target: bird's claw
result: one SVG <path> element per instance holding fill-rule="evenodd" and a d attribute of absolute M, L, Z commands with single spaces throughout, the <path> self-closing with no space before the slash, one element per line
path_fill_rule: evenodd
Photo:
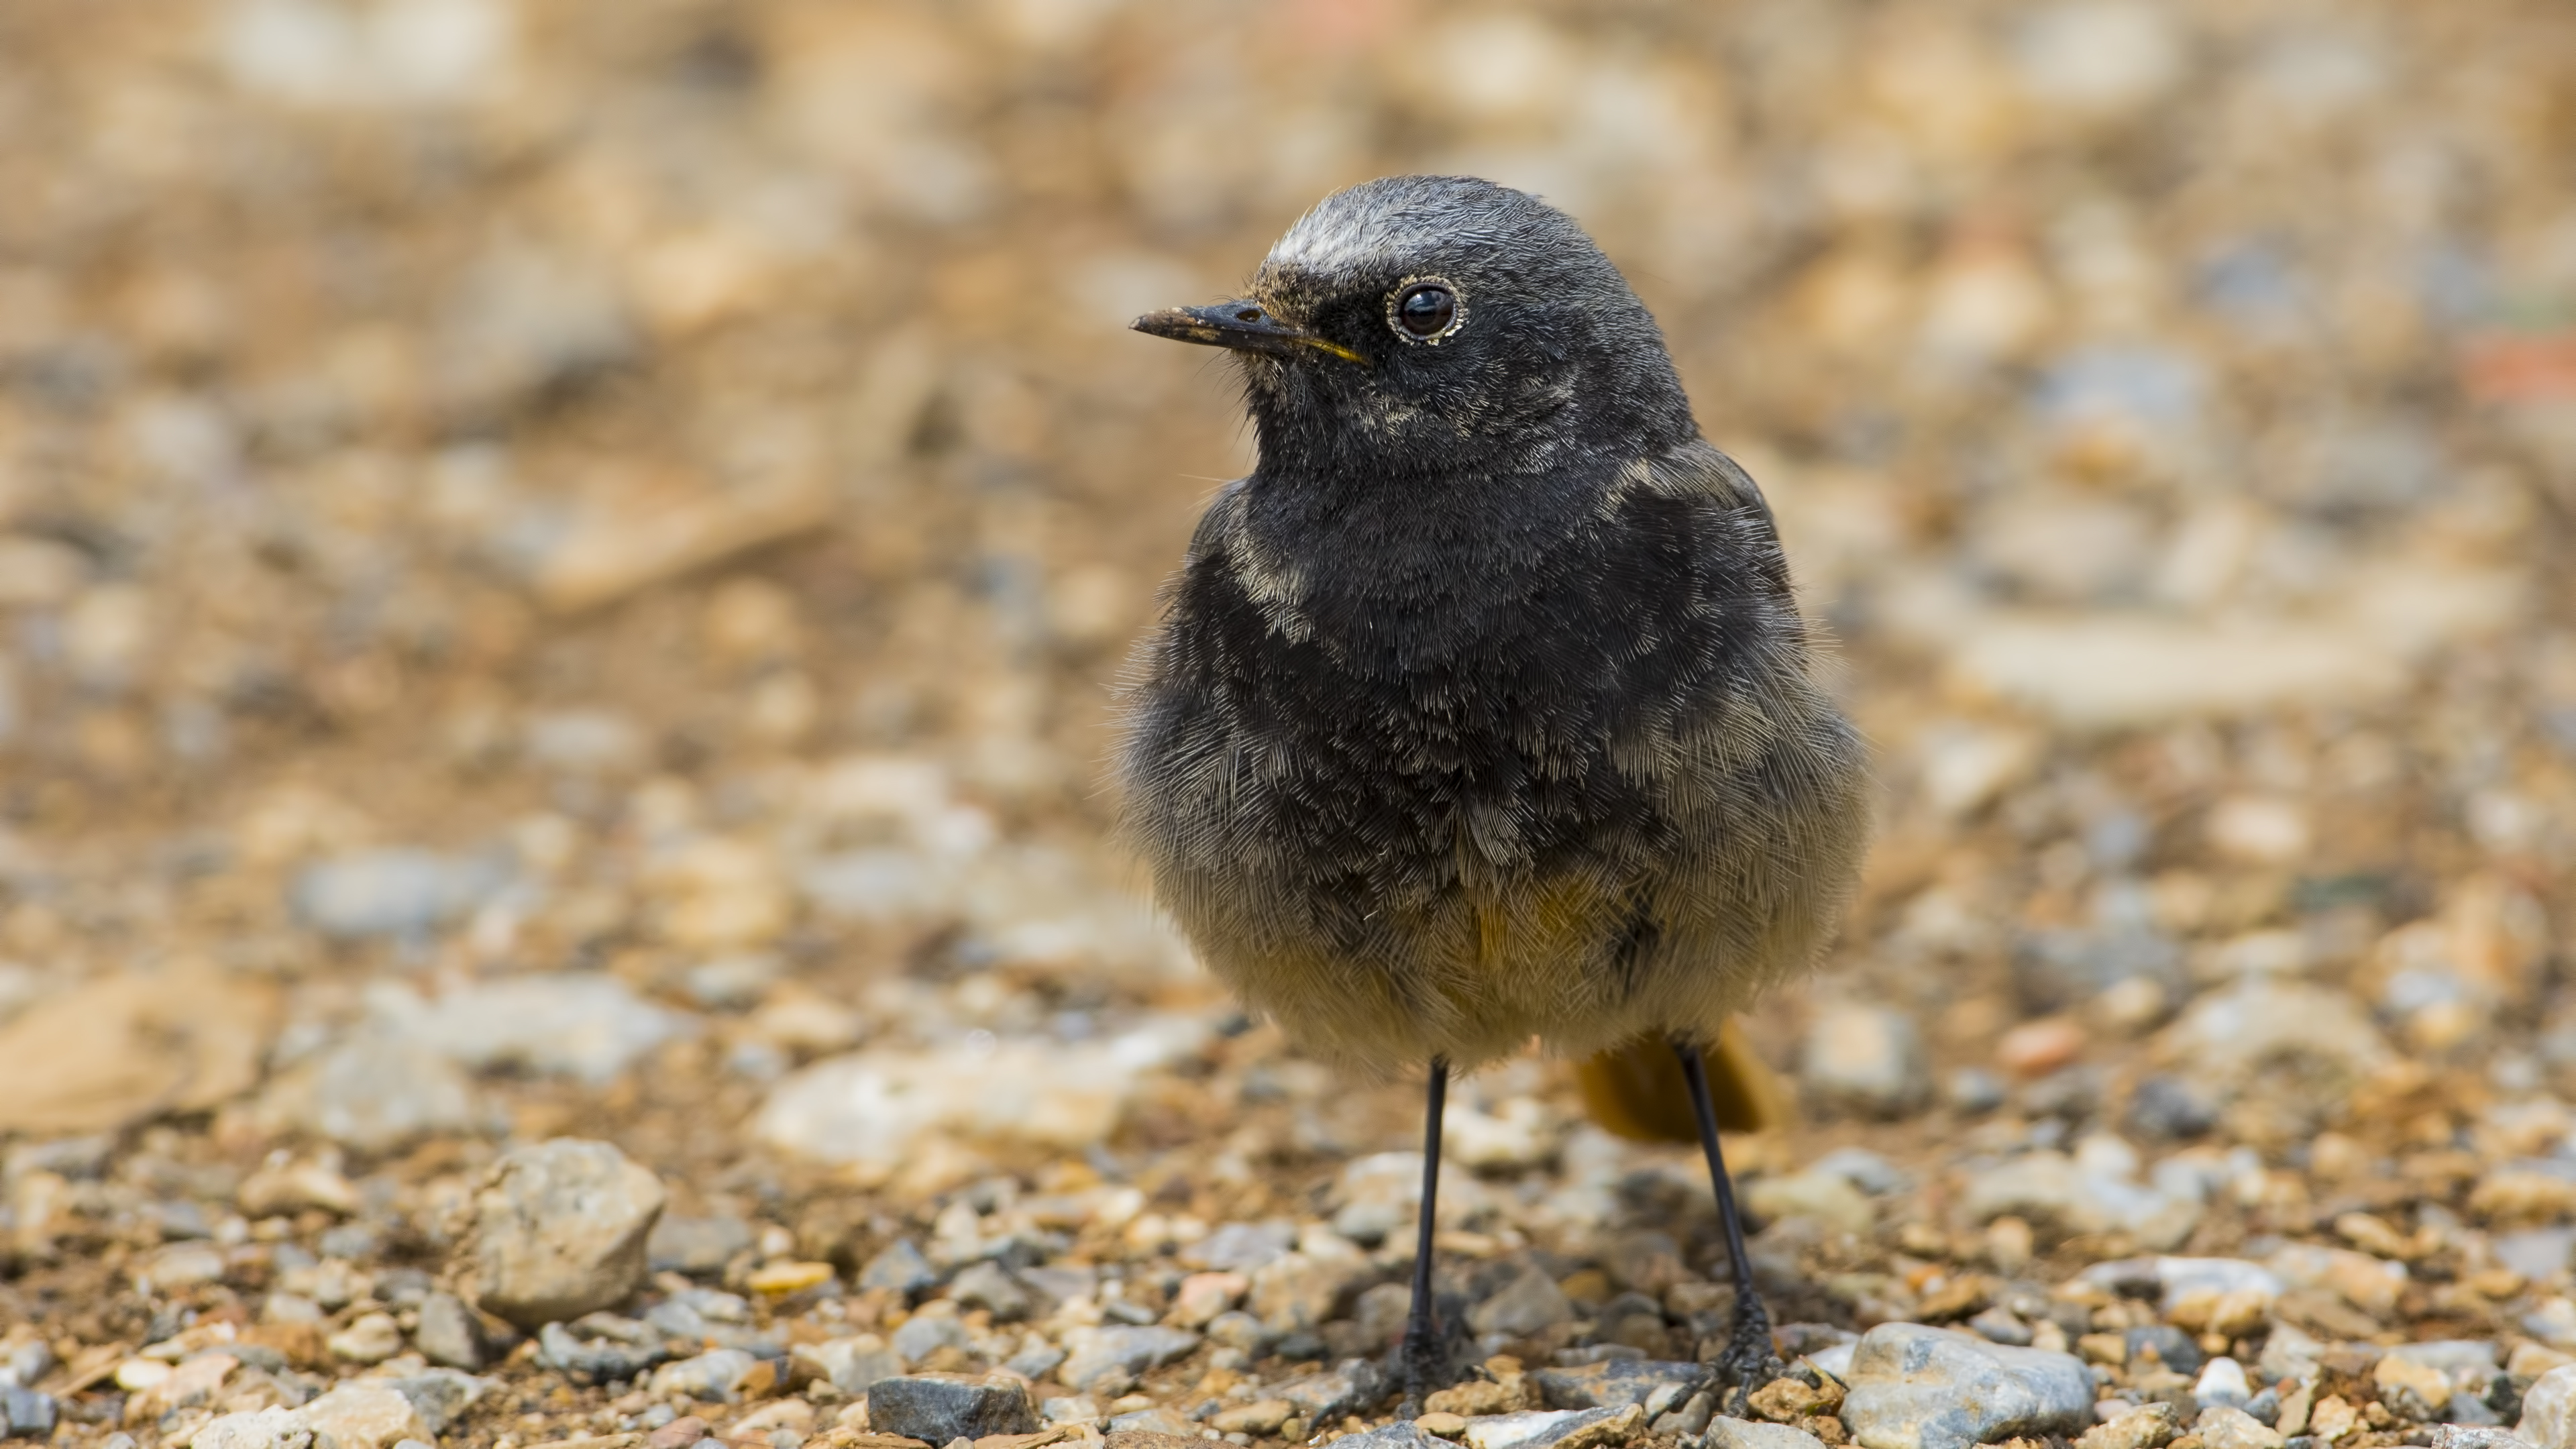
<path fill-rule="evenodd" d="M 1727 1387 L 1723 1406 L 1728 1417 L 1748 1417 L 1749 1395 L 1786 1373 L 1786 1366 L 1774 1350 L 1767 1314 L 1756 1304 L 1751 1311 L 1741 1314 L 1716 1365 L 1719 1382 Z"/>
<path fill-rule="evenodd" d="M 1417 1414 L 1420 1401 L 1429 1394 L 1447 1386 L 1451 1376 L 1448 1351 L 1441 1335 L 1435 1329 L 1425 1332 L 1407 1331 L 1400 1353 L 1400 1370 L 1405 1405 Z"/>

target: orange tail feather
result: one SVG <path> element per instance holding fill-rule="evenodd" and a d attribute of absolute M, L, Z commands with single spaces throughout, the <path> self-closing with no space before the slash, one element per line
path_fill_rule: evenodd
<path fill-rule="evenodd" d="M 1630 1140 L 1696 1142 L 1697 1130 L 1685 1081 L 1672 1049 L 1662 1039 L 1647 1037 L 1595 1055 L 1577 1065 L 1577 1080 L 1591 1118 L 1606 1130 Z M 1734 1021 L 1728 1021 L 1704 1056 L 1719 1127 L 1729 1132 L 1760 1132 L 1788 1125 L 1790 1108 L 1783 1088 L 1745 1042 Z"/>

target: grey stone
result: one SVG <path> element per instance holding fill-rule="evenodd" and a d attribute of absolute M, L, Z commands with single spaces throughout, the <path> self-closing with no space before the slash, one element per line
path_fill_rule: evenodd
<path fill-rule="evenodd" d="M 2548 1227 L 2496 1234 L 2491 1244 L 2496 1260 L 2503 1266 L 2528 1278 L 2546 1280 L 2567 1269 L 2571 1262 L 2571 1250 L 2576 1250 L 2576 1227 Z"/>
<path fill-rule="evenodd" d="M 1801 1076 L 1808 1090 L 1824 1104 L 1881 1117 L 1901 1116 L 1919 1106 L 1929 1091 L 1928 1069 L 1920 1037 L 1910 1017 L 1890 1007 L 1855 1002 L 1830 1004 L 1818 1012 L 1802 1049 Z"/>
<path fill-rule="evenodd" d="M 433 401 L 439 412 L 452 418 L 487 420 L 505 417 L 540 396 L 577 379 L 605 371 L 633 354 L 640 339 L 615 285 L 570 251 L 519 240 L 494 240 L 471 266 L 453 279 L 430 333 L 429 374 Z"/>
<path fill-rule="evenodd" d="M 2130 1099 L 2126 1119 L 2131 1129 L 2146 1138 L 2176 1140 L 2198 1137 L 2217 1125 L 2222 1104 L 2207 1089 L 2183 1077 L 2159 1075 L 2140 1080 Z"/>
<path fill-rule="evenodd" d="M 649 1392 L 654 1397 L 685 1397 L 702 1402 L 735 1403 L 743 1380 L 761 1360 L 745 1350 L 720 1347 L 690 1358 L 665 1363 L 653 1372 Z"/>
<path fill-rule="evenodd" d="M 339 1332 L 329 1335 L 325 1342 L 334 1357 L 355 1364 L 370 1365 L 382 1362 L 402 1350 L 403 1338 L 398 1323 L 389 1313 L 371 1312 L 360 1315 Z"/>
<path fill-rule="evenodd" d="M 2467 1370 L 2483 1376 L 2491 1375 L 2498 1368 L 2500 1356 L 2496 1343 L 2480 1340 L 2431 1340 L 2398 1345 L 2387 1349 L 2387 1356 L 2452 1374 Z"/>
<path fill-rule="evenodd" d="M 1380 1245 L 1398 1228 L 1406 1224 L 1414 1215 L 1414 1210 L 1398 1204 L 1380 1201 L 1364 1201 L 1345 1204 L 1336 1211 L 1329 1223 L 1335 1233 L 1363 1246 L 1374 1248 Z"/>
<path fill-rule="evenodd" d="M 920 1374 L 879 1380 L 868 1390 L 869 1426 L 873 1432 L 903 1435 L 941 1446 L 959 1438 L 977 1439 L 992 1435 L 1033 1433 L 1039 1425 L 1022 1384 L 1010 1379 L 981 1380 L 958 1375 Z"/>
<path fill-rule="evenodd" d="M 1371 1287 L 1358 1296 L 1351 1319 L 1327 1325 L 1324 1333 L 1339 1345 L 1337 1351 L 1358 1354 L 1373 1353 L 1395 1344 L 1400 1338 L 1410 1312 L 1412 1291 L 1406 1283 L 1385 1283 Z"/>
<path fill-rule="evenodd" d="M 452 990 L 427 1005 L 390 1011 L 388 1022 L 401 1036 L 477 1071 L 512 1066 L 550 1075 L 570 1076 L 594 1085 L 606 1084 L 652 1048 L 696 1031 L 696 1019 L 647 1002 L 616 977 L 582 972 L 506 978 Z"/>
<path fill-rule="evenodd" d="M 1094 1422 L 1099 1419 L 1098 1404 L 1089 1398 L 1074 1396 L 1061 1396 L 1047 1398 L 1040 1407 L 1041 1416 L 1050 1424 L 1074 1424 Z"/>
<path fill-rule="evenodd" d="M 57 1420 L 57 1404 L 53 1396 L 14 1384 L 0 1385 L 0 1438 L 49 1439 Z"/>
<path fill-rule="evenodd" d="M 2258 1075 L 2276 1076 L 2321 1100 L 2330 1099 L 2393 1057 L 2366 1007 L 2348 994 L 2324 986 L 2259 977 L 2198 997 L 2161 1038 L 2160 1049 L 2191 1065 L 2194 1079 L 2213 1091 L 2237 1091 Z"/>
<path fill-rule="evenodd" d="M 1975 1067 L 1960 1067 L 1943 1078 L 1942 1098 L 1953 1110 L 1972 1115 L 1990 1112 L 2003 1105 L 2008 1095 L 2007 1085 L 2001 1076 L 1989 1070 Z"/>
<path fill-rule="evenodd" d="M 1684 1403 L 1653 1420 L 1650 1426 L 1652 1432 L 1686 1437 L 1699 1435 L 1705 1431 L 1715 1414 L 1716 1396 L 1711 1391 L 1703 1390 L 1692 1395 Z"/>
<path fill-rule="evenodd" d="M 390 1152 L 422 1136 L 467 1133 L 478 1125 L 473 1089 L 466 1075 L 446 1058 L 422 1046 L 371 1029 L 360 1032 L 287 1070 L 263 1097 L 262 1114 L 276 1123 L 370 1153 Z"/>
<path fill-rule="evenodd" d="M 1852 1342 L 1834 1344 L 1804 1355 L 1804 1361 L 1838 1380 L 1848 1381 L 1852 1359 L 1857 1351 L 1858 1344 L 1856 1336 Z"/>
<path fill-rule="evenodd" d="M 1288 1253 L 1296 1243 L 1296 1225 L 1283 1219 L 1260 1223 L 1227 1223 L 1180 1254 L 1184 1265 L 1212 1270 L 1250 1272 Z"/>
<path fill-rule="evenodd" d="M 274 1407 L 252 1412 L 243 1412 L 219 1416 L 197 1431 L 189 1441 L 189 1449 L 306 1449 L 313 1443 L 314 1433 L 297 1411 Z"/>
<path fill-rule="evenodd" d="M 610 1338 L 583 1338 L 561 1323 L 548 1323 L 538 1332 L 539 1360 L 583 1382 L 598 1383 L 632 1380 L 672 1357 L 658 1342 L 632 1343 Z"/>
<path fill-rule="evenodd" d="M 1266 1391 L 1268 1397 L 1283 1399 L 1295 1406 L 1299 1415 L 1312 1423 L 1329 1423 L 1369 1406 L 1383 1394 L 1386 1382 L 1377 1366 L 1367 1359 L 1345 1359 L 1331 1369 L 1304 1376 Z"/>
<path fill-rule="evenodd" d="M 2123 923 L 2112 926 L 2035 931 L 2024 935 L 2014 948 L 2012 968 L 2013 985 L 2026 1011 L 2036 1014 L 2065 1010 L 2087 1004 L 2110 987 L 2132 979 L 2148 979 L 2163 987 L 2169 1001 L 2188 995 L 2181 947 L 2174 939 L 2145 924 Z"/>
<path fill-rule="evenodd" d="M 2027 1083 L 2015 1096 L 2024 1114 L 2034 1119 L 2059 1118 L 2071 1125 L 2093 1117 L 2099 1109 L 2105 1080 L 2097 1066 L 2078 1062 Z"/>
<path fill-rule="evenodd" d="M 2161 1360 L 2169 1371 L 2179 1374 L 2197 1374 L 2203 1368 L 2205 1356 L 2195 1340 L 2181 1329 L 2159 1323 L 2131 1327 L 2124 1336 L 2129 1363 L 2140 1363 L 2151 1354 Z"/>
<path fill-rule="evenodd" d="M 353 940 L 375 937 L 422 937 L 470 912 L 509 883 L 510 869 L 500 856 L 451 857 L 416 848 L 391 848 L 358 852 L 310 864 L 297 877 L 290 892 L 294 910 L 307 925 L 330 937 Z"/>
<path fill-rule="evenodd" d="M 568 1326 L 574 1334 L 585 1339 L 607 1339 L 622 1343 L 641 1344 L 656 1342 L 661 1336 L 650 1323 L 608 1311 L 596 1311 L 571 1321 Z"/>
<path fill-rule="evenodd" d="M 693 1340 L 713 1340 L 716 1346 L 743 1348 L 757 1352 L 749 1341 L 733 1341 L 744 1336 L 751 1319 L 748 1302 L 737 1295 L 714 1290 L 694 1288 L 670 1296 L 647 1311 L 644 1321 L 665 1337 Z"/>
<path fill-rule="evenodd" d="M 920 1362 L 942 1347 L 967 1348 L 969 1343 L 964 1328 L 953 1316 L 921 1313 L 908 1319 L 896 1329 L 891 1341 L 893 1350 L 908 1365 Z"/>
<path fill-rule="evenodd" d="M 1870 1196 L 1884 1196 L 1902 1191 L 1911 1185 L 1911 1177 L 1878 1154 L 1859 1147 L 1845 1147 L 1829 1153 L 1810 1164 L 1805 1171 L 1840 1176 Z"/>
<path fill-rule="evenodd" d="M 675 1272 L 704 1278 L 721 1272 L 734 1256 L 751 1248 L 757 1240 L 750 1224 L 737 1216 L 679 1217 L 666 1214 L 657 1221 L 647 1240 L 647 1262 L 651 1272 Z"/>
<path fill-rule="evenodd" d="M 549 773 L 605 778 L 629 773 L 647 759 L 651 745 L 647 732 L 631 718 L 609 710 L 573 709 L 533 713 L 527 719 L 521 737 L 521 752 L 530 764 Z"/>
<path fill-rule="evenodd" d="M 2502 1428 L 2504 1420 L 2487 1399 L 2474 1392 L 2456 1392 L 2446 1404 L 2443 1414 L 2449 1424 L 2468 1427 Z M 2260 1406 L 2256 1404 L 2247 1407 L 2258 1419 L 2263 1417 L 2257 1410 Z"/>
<path fill-rule="evenodd" d="M 347 1381 L 295 1411 L 312 1432 L 314 1449 L 392 1449 L 401 1439 L 428 1439 L 434 1436 L 411 1401 L 384 1381 Z"/>
<path fill-rule="evenodd" d="M 1991 1342 L 2026 1347 L 2036 1338 L 2033 1329 L 2003 1304 L 1998 1303 L 1989 1307 L 1966 1321 L 1966 1328 Z"/>
<path fill-rule="evenodd" d="M 1060 1303 L 1078 1297 L 1092 1296 L 1097 1290 L 1098 1274 L 1090 1265 L 1059 1264 L 1051 1266 L 1030 1266 L 1017 1269 L 1016 1274 L 1019 1282 L 1052 1303 Z"/>
<path fill-rule="evenodd" d="M 221 1350 L 207 1349 L 191 1355 L 192 1358 L 219 1351 L 236 1358 L 246 1367 L 272 1374 L 280 1373 L 289 1369 L 289 1361 L 283 1353 L 265 1345 L 237 1342 L 221 1346 Z"/>
<path fill-rule="evenodd" d="M 2202 1409 L 2221 1406 L 2241 1409 L 2251 1402 L 2254 1392 L 2243 1367 L 2232 1358 L 2223 1355 L 2208 1360 L 2193 1387 L 2193 1398 Z"/>
<path fill-rule="evenodd" d="M 645 1241 L 664 1204 L 663 1188 L 651 1172 L 631 1162 L 608 1143 L 558 1139 L 505 1153 L 476 1199 L 474 1258 L 479 1276 L 479 1302 L 485 1310 L 527 1329 L 617 1304 L 632 1295 L 646 1276 Z"/>
<path fill-rule="evenodd" d="M 164 1241 L 210 1238 L 213 1228 L 199 1204 L 184 1200 L 147 1204 L 143 1210 Z M 331 1232 L 341 1232 L 354 1225 L 344 1225 Z M 328 1254 L 334 1256 L 350 1256 L 345 1254 Z"/>
<path fill-rule="evenodd" d="M 374 1258 L 382 1246 L 383 1234 L 376 1224 L 361 1221 L 337 1225 L 322 1233 L 315 1244 L 318 1252 L 323 1259 L 338 1259 L 354 1262 Z"/>
<path fill-rule="evenodd" d="M 2194 1432 L 2201 1436 L 2208 1449 L 2283 1449 L 2285 1437 L 2235 1406 L 2219 1405 L 2203 1409 L 2194 1424 Z"/>
<path fill-rule="evenodd" d="M 1543 1449 L 1547 1445 L 1558 1443 L 1579 1432 L 1636 1412 L 1630 1408 L 1602 1408 L 1582 1410 L 1538 1410 L 1470 1418 L 1463 1439 L 1473 1449 Z"/>
<path fill-rule="evenodd" d="M 1959 1449 L 2017 1435 L 2074 1434 L 2093 1423 L 2093 1380 L 2087 1367 L 2072 1355 L 1991 1344 L 1968 1336 L 1909 1324 L 1883 1324 L 1865 1336 L 1855 1352 L 1842 1417 L 1864 1449 Z"/>
<path fill-rule="evenodd" d="M 862 1396 L 878 1380 L 900 1376 L 905 1365 L 877 1334 L 862 1334 L 796 1346 L 793 1356 L 811 1363 L 822 1376 L 845 1393 Z"/>
<path fill-rule="evenodd" d="M 1336 1317 L 1344 1299 L 1376 1279 L 1378 1271 L 1367 1258 L 1293 1251 L 1262 1265 L 1251 1273 L 1249 1308 L 1275 1334 L 1310 1331 Z"/>
<path fill-rule="evenodd" d="M 1194 1440 L 1199 1436 L 1199 1425 L 1167 1409 L 1157 1407 L 1136 1410 L 1114 1416 L 1105 1425 L 1108 1432 L 1124 1435 L 1151 1435 Z"/>
<path fill-rule="evenodd" d="M 2154 1278 L 2161 1291 L 2161 1303 L 2168 1311 L 2190 1297 L 2206 1293 L 2252 1292 L 2276 1298 L 2284 1288 L 2281 1279 L 2265 1266 L 2241 1259 L 2169 1256 L 2154 1259 Z"/>
<path fill-rule="evenodd" d="M 390 1386 L 410 1403 L 434 1435 L 443 1434 L 491 1388 L 491 1381 L 449 1368 L 432 1370 L 389 1380 Z"/>
<path fill-rule="evenodd" d="M 1555 1409 L 1613 1408 L 1633 1404 L 1644 1407 L 1650 1420 L 1679 1405 L 1708 1384 L 1712 1373 L 1708 1365 L 1634 1358 L 1617 1358 L 1583 1366 L 1541 1369 L 1533 1376 L 1545 1403 Z"/>
<path fill-rule="evenodd" d="M 1812 1434 L 1789 1425 L 1721 1417 L 1711 1419 L 1707 1427 L 1705 1441 L 1706 1449 L 1823 1449 L 1822 1441 Z"/>
<path fill-rule="evenodd" d="M 1334 1440 L 1335 1445 L 1355 1449 L 1449 1449 L 1449 1442 L 1429 1433 L 1410 1421 L 1397 1420 L 1388 1424 Z"/>
<path fill-rule="evenodd" d="M 950 1296 L 962 1306 L 988 1310 L 996 1322 L 1010 1322 L 1025 1318 L 1036 1304 L 1033 1295 L 998 1264 L 988 1260 L 973 1264 L 959 1272 L 950 1284 Z"/>
<path fill-rule="evenodd" d="M 2539 1449 L 2576 1449 L 2576 1364 L 2551 1369 L 2534 1381 L 2524 1394 L 2520 1419 L 2514 1433 Z"/>
<path fill-rule="evenodd" d="M 1959 1210 L 1972 1221 L 1983 1222 L 2008 1214 L 2054 1223 L 2071 1232 L 2124 1231 L 2151 1245 L 2166 1246 L 2180 1242 L 2196 1226 L 2205 1210 L 2199 1194 L 2139 1183 L 2119 1172 L 2077 1161 L 2061 1151 L 2032 1151 L 1971 1174 L 1965 1183 Z"/>
<path fill-rule="evenodd" d="M 227 1260 L 220 1250 L 205 1244 L 182 1244 L 161 1249 L 149 1259 L 137 1282 L 148 1280 L 157 1291 L 166 1292 L 220 1281 L 227 1273 Z"/>
<path fill-rule="evenodd" d="M 274 1291 L 265 1296 L 261 1311 L 262 1321 L 272 1323 L 323 1324 L 327 1316 L 324 1309 L 312 1300 L 297 1294 Z"/>
<path fill-rule="evenodd" d="M 92 1134 L 13 1145 L 0 1160 L 0 1175 L 14 1180 L 30 1172 L 52 1172 L 73 1180 L 99 1179 L 115 1154 L 119 1139 L 108 1134 Z"/>
<path fill-rule="evenodd" d="M 1034 1382 L 1047 1378 L 1067 1360 L 1069 1354 L 1033 1334 L 1019 1351 L 1006 1360 L 1003 1367 Z"/>
<path fill-rule="evenodd" d="M 1573 1319 L 1574 1308 L 1554 1281 L 1539 1267 L 1532 1264 L 1468 1312 L 1469 1327 L 1478 1334 L 1504 1333 L 1522 1338 Z"/>
<path fill-rule="evenodd" d="M 899 1239 L 872 1257 L 862 1269 L 859 1286 L 863 1289 L 889 1289 L 915 1296 L 940 1282 L 939 1274 L 910 1239 Z"/>
<path fill-rule="evenodd" d="M 778 956 L 765 953 L 726 955 L 694 966 L 685 974 L 683 985 L 691 999 L 704 1008 L 719 1010 L 740 1010 L 754 1005 L 780 977 L 785 965 Z"/>
<path fill-rule="evenodd" d="M 29 1338 L 0 1354 L 0 1386 L 31 1387 L 45 1376 L 55 1364 L 55 1357 L 47 1343 L 42 1338 Z"/>
<path fill-rule="evenodd" d="M 391 1268 L 377 1275 L 375 1297 L 396 1308 L 419 1308 L 435 1290 L 435 1280 L 425 1271 L 415 1268 Z"/>
<path fill-rule="evenodd" d="M 1061 1370 L 1061 1380 L 1073 1388 L 1084 1389 L 1113 1374 L 1130 1377 L 1188 1355 L 1198 1347 L 1201 1335 L 1185 1330 L 1161 1326 L 1116 1326 L 1099 1328 L 1068 1344 L 1069 1356 Z"/>
<path fill-rule="evenodd" d="M 1241 1310 L 1232 1310 L 1220 1315 L 1206 1326 L 1205 1335 L 1209 1342 L 1255 1354 L 1268 1346 L 1273 1336 L 1257 1317 Z"/>
<path fill-rule="evenodd" d="M 1829 1324 L 1812 1322 L 1792 1322 L 1775 1326 L 1774 1334 L 1783 1353 L 1792 1359 L 1803 1357 L 1811 1358 L 1822 1352 L 1856 1345 L 1861 1337 L 1858 1332 Z"/>
<path fill-rule="evenodd" d="M 2434 1427 L 2431 1433 L 2431 1449 L 2540 1449 L 2520 1436 L 2495 1427 L 2447 1424 Z"/>

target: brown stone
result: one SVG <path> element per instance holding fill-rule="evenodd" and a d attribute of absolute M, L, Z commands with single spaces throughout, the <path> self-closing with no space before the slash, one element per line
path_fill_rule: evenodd
<path fill-rule="evenodd" d="M 1971 1316 L 1990 1305 L 1999 1286 L 1996 1280 L 1982 1274 L 1961 1274 L 1950 1279 L 1940 1288 L 1925 1296 L 1917 1306 L 1920 1321 L 1934 1323 Z"/>
<path fill-rule="evenodd" d="M 1815 1389 L 1796 1379 L 1784 1376 L 1773 1380 L 1748 1396 L 1748 1406 L 1760 1417 L 1771 1422 L 1788 1424 L 1838 1408 L 1842 1395 L 1840 1388 Z"/>
<path fill-rule="evenodd" d="M 1040 1449 L 1079 1437 L 1078 1432 L 1069 1425 L 1060 1425 L 1026 1434 L 985 1436 L 974 1441 L 975 1449 Z"/>
<path fill-rule="evenodd" d="M 1270 1398 L 1222 1410 L 1208 1422 L 1221 1433 L 1236 1432 L 1264 1436 L 1275 1434 L 1286 1419 L 1294 1415 L 1296 1406 L 1284 1399 Z"/>
<path fill-rule="evenodd" d="M 255 1086 L 279 1005 L 275 987 L 203 965 L 185 965 L 158 972 L 128 971 L 99 978 L 39 1001 L 0 1027 L 0 1132 L 52 1135 L 115 1130 L 166 1111 L 205 1111 Z"/>
<path fill-rule="evenodd" d="M 645 1449 L 685 1449 L 707 1435 L 708 1423 L 701 1417 L 689 1415 L 681 1417 L 650 1432 L 645 1439 Z"/>

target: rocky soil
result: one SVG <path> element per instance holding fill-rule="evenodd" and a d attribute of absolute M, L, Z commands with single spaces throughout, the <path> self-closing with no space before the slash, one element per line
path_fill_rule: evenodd
<path fill-rule="evenodd" d="M 0 21 L 0 1436 L 82 1449 L 800 1449 L 1160 1440 L 1667 1449 L 2253 1449 L 2576 1442 L 2576 594 L 2576 16 L 2549 2 L 1576 3 L 698 0 L 222 0 L 155 6 L 12 0 Z M 1861 904 L 1818 979 L 1763 1006 L 1751 1033 L 1801 1099 L 1795 1129 L 1734 1142 L 1790 1378 L 1724 1405 L 1700 1361 L 1724 1335 L 1727 1267 L 1694 1155 L 1618 1142 L 1585 1123 L 1561 1064 L 1516 1060 L 1457 1087 L 1439 1213 L 1439 1283 L 1475 1374 L 1400 1421 L 1383 1359 L 1401 1324 L 1419 1170 L 1412 1085 L 1348 1081 L 1232 1011 L 1135 895 L 1098 786 L 1112 681 L 1207 488 L 1247 463 L 1224 366 L 1120 329 L 1142 309 L 1221 296 L 1307 201 L 1372 173 L 1471 170 L 1546 192 L 1590 224 L 1663 320 L 1709 432 L 1763 480 L 1878 759 L 1880 838 Z"/>

